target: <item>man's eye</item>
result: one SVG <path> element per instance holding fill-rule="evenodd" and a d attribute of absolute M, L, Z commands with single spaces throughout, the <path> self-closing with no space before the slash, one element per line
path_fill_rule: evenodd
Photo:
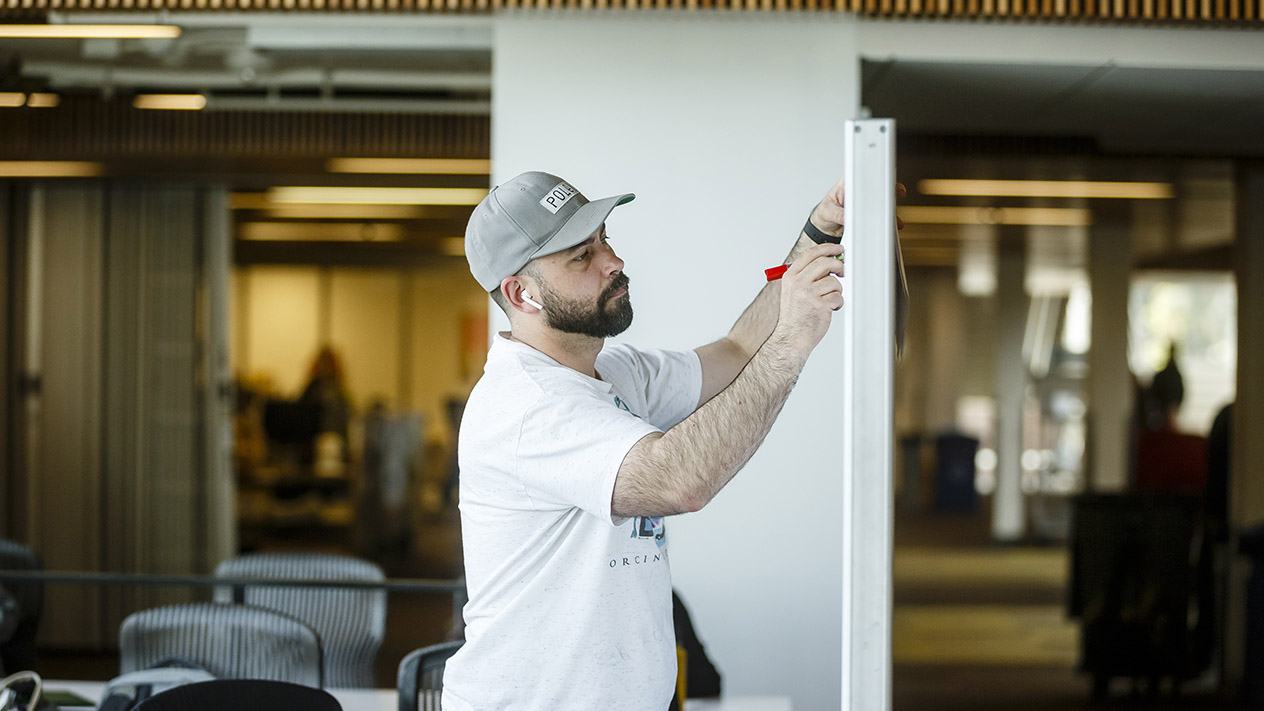
<path fill-rule="evenodd" d="M 575 257 L 573 261 L 582 261 L 586 259 L 588 255 L 587 252 L 584 252 Z"/>

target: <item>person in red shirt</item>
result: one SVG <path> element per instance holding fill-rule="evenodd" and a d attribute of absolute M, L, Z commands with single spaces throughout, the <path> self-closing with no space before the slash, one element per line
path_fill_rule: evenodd
<path fill-rule="evenodd" d="M 1181 432 L 1176 428 L 1176 417 L 1183 402 L 1184 390 L 1182 376 L 1176 364 L 1176 345 L 1171 345 L 1167 365 L 1156 374 L 1143 400 L 1143 427 L 1138 437 L 1136 483 L 1138 491 L 1167 492 L 1202 495 L 1207 485 L 1207 455 L 1206 440 L 1203 436 Z"/>

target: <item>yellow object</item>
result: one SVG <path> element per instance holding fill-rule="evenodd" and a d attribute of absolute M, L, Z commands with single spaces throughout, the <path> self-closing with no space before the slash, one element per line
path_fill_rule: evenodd
<path fill-rule="evenodd" d="M 686 698 L 687 662 L 687 654 L 685 649 L 678 644 L 676 647 L 676 652 L 678 667 L 676 685 L 676 694 L 678 701 L 678 711 L 684 711 Z"/>

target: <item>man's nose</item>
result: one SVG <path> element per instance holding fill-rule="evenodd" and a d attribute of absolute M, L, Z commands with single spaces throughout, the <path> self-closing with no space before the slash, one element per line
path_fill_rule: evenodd
<path fill-rule="evenodd" d="M 624 267 L 624 261 L 618 257 L 612 248 L 608 245 L 604 245 L 601 253 L 603 258 L 603 275 L 609 276 L 611 274 L 618 271 L 622 271 Z"/>

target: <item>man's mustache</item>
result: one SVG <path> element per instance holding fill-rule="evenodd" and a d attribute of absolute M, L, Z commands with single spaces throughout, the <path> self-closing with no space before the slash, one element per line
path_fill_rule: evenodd
<path fill-rule="evenodd" d="M 630 281 L 627 275 L 621 272 L 599 295 L 599 304 L 604 305 L 612 296 L 616 291 L 629 285 Z"/>

